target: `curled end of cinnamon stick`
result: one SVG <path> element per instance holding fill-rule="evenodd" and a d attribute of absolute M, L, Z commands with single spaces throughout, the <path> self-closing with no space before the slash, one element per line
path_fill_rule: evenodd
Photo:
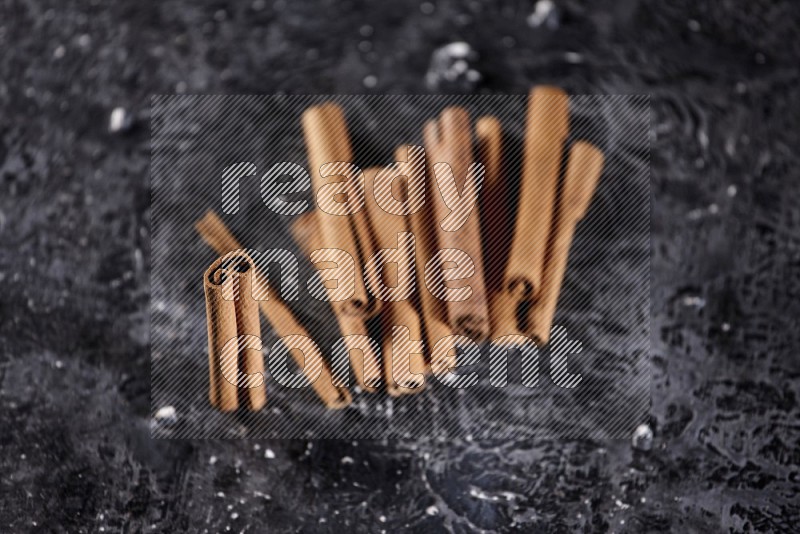
<path fill-rule="evenodd" d="M 514 299 L 518 301 L 530 300 L 534 297 L 535 288 L 531 280 L 524 278 L 513 278 L 507 283 L 505 288 Z"/>

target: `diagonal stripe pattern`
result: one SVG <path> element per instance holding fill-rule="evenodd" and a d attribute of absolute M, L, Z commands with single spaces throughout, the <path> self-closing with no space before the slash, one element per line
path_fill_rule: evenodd
<path fill-rule="evenodd" d="M 344 109 L 355 162 L 361 169 L 393 163 L 395 146 L 423 146 L 422 125 L 449 107 L 464 107 L 473 121 L 483 116 L 496 118 L 503 129 L 503 181 L 507 190 L 507 219 L 514 222 L 524 200 L 520 194 L 527 99 L 525 95 L 449 96 L 398 95 L 390 96 L 153 96 L 151 120 L 152 140 L 151 372 L 153 413 L 163 406 L 174 406 L 181 417 L 174 426 L 153 425 L 154 438 L 409 438 L 418 437 L 531 438 L 627 438 L 637 425 L 646 420 L 649 408 L 650 280 L 649 98 L 645 95 L 569 96 L 569 135 L 551 143 L 563 143 L 564 154 L 579 141 L 587 141 L 602 150 L 605 160 L 599 185 L 584 218 L 577 223 L 555 315 L 550 347 L 520 349 L 513 338 L 493 349 L 484 342 L 477 353 L 465 337 L 459 360 L 464 367 L 452 372 L 426 376 L 424 393 L 391 398 L 383 392 L 367 393 L 351 385 L 353 404 L 342 410 L 327 410 L 310 388 L 286 387 L 280 383 L 303 384 L 292 358 L 284 357 L 290 367 L 270 367 L 270 358 L 282 356 L 274 326 L 262 319 L 267 406 L 257 411 L 219 412 L 208 403 L 208 360 L 202 274 L 217 255 L 199 237 L 193 226 L 209 210 L 215 211 L 242 244 L 252 251 L 284 250 L 299 258 L 298 284 L 283 284 L 293 273 L 277 267 L 293 263 L 278 253 L 279 263 L 255 260 L 270 277 L 270 291 L 279 294 L 314 341 L 295 339 L 293 344 L 321 354 L 338 376 L 351 371 L 341 353 L 339 326 L 329 303 L 312 298 L 307 282 L 316 272 L 291 236 L 290 227 L 300 209 L 315 209 L 315 199 L 303 185 L 302 170 L 309 171 L 301 126 L 303 111 L 332 101 Z M 499 262 L 509 254 L 507 240 L 483 244 L 483 265 Z M 531 247 L 548 248 L 549 229 L 545 227 L 524 237 Z M 365 324 L 374 340 L 383 326 L 377 319 Z M 380 353 L 380 348 L 362 338 L 359 345 Z M 433 191 L 422 192 L 424 210 Z M 426 290 L 418 276 L 417 291 Z M 412 150 L 409 162 L 421 156 Z"/>

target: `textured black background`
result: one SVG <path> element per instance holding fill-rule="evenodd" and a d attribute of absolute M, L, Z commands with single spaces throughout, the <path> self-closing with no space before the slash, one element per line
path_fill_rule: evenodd
<path fill-rule="evenodd" d="M 0 5 L 0 281 L 0 531 L 8 531 L 340 531 L 604 531 L 788 531 L 800 521 L 800 421 L 797 408 L 800 335 L 800 191 L 797 119 L 800 14 L 792 2 L 560 2 L 558 28 L 532 27 L 526 23 L 533 2 L 329 2 L 193 3 L 181 1 L 119 4 L 3 0 Z M 653 450 L 636 450 L 627 442 L 556 441 L 514 442 L 191 442 L 150 440 L 148 327 L 149 193 L 149 95 L 176 91 L 214 93 L 426 92 L 425 76 L 434 48 L 455 40 L 469 41 L 480 56 L 471 63 L 484 76 L 478 84 L 446 89 L 521 93 L 534 83 L 559 83 L 571 92 L 652 94 L 653 264 Z M 131 131 L 113 136 L 107 129 L 110 111 L 121 105 L 135 117 Z M 369 75 L 377 77 L 375 88 L 364 87 Z"/>

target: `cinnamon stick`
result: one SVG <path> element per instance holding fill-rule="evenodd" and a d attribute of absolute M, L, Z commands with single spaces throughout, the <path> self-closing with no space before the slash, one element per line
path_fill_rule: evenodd
<path fill-rule="evenodd" d="M 350 186 L 352 181 L 363 183 L 363 176 L 344 180 L 342 184 L 323 175 L 349 172 L 341 165 L 328 166 L 323 171 L 323 165 L 338 162 L 353 163 L 353 155 L 344 115 L 339 105 L 329 104 L 308 108 L 301 118 L 308 155 L 313 194 L 317 202 L 316 215 L 322 248 L 343 250 L 352 257 L 356 265 L 355 286 L 352 297 L 347 300 L 332 302 L 333 308 L 339 312 L 367 319 L 375 315 L 380 310 L 380 302 L 368 293 L 365 280 L 369 281 L 377 275 L 367 270 L 361 275 L 361 269 L 365 264 L 366 256 L 374 247 L 363 207 L 358 211 L 359 188 Z M 320 206 L 320 199 L 330 197 L 327 192 L 340 191 L 332 197 L 336 202 L 335 206 Z M 328 213 L 333 208 L 341 210 L 340 214 Z"/>
<path fill-rule="evenodd" d="M 379 355 L 374 353 L 369 347 L 347 345 L 350 362 L 356 381 L 360 387 L 369 392 L 374 392 L 380 381 L 381 369 Z M 312 212 L 308 212 L 296 217 L 290 228 L 290 232 L 303 253 L 309 255 L 314 250 L 321 248 L 320 237 L 316 215 Z M 337 322 L 341 333 L 347 342 L 348 336 L 368 336 L 368 330 L 364 320 L 360 317 L 342 313 L 334 309 Z"/>
<path fill-rule="evenodd" d="M 422 391 L 427 368 L 423 352 L 423 341 L 422 324 L 411 298 L 384 302 L 382 318 L 382 350 L 387 388 L 389 394 L 395 396 Z M 394 249 L 398 247 L 399 234 L 410 232 L 407 216 L 388 213 L 379 206 L 373 194 L 375 177 L 380 169 L 374 168 L 365 171 L 366 211 L 375 232 L 375 239 L 378 249 Z M 397 287 L 405 280 L 413 279 L 416 269 L 413 256 L 406 255 L 398 261 L 396 270 L 388 269 L 378 273 L 387 287 Z M 394 327 L 407 328 L 409 337 L 406 343 L 394 343 L 393 334 Z M 393 195 L 399 199 L 405 198 L 408 190 L 399 186 L 399 180 L 394 180 L 393 185 Z"/>
<path fill-rule="evenodd" d="M 523 162 L 517 217 L 505 275 L 505 288 L 516 302 L 535 301 L 541 289 L 547 251 L 547 245 L 551 230 L 564 144 L 568 133 L 568 97 L 560 88 L 541 86 L 533 88 L 529 95 L 524 145 Z M 532 317 L 530 311 L 526 319 L 526 331 Z"/>
<path fill-rule="evenodd" d="M 249 383 L 238 384 L 243 387 L 249 409 L 256 411 L 262 408 L 266 403 L 266 387 L 263 376 L 264 370 L 263 352 L 261 348 L 261 334 L 258 304 L 254 297 L 255 265 L 250 257 L 242 257 L 238 264 L 233 267 L 236 272 L 238 285 L 238 295 L 235 295 L 235 304 L 237 331 L 240 340 L 239 347 L 240 359 L 239 364 L 241 369 L 249 379 Z M 242 336 L 253 336 L 249 339 L 258 339 L 258 348 L 243 350 L 247 344 L 243 342 Z"/>
<path fill-rule="evenodd" d="M 304 352 L 292 349 L 291 353 L 297 363 L 309 377 L 313 389 L 327 407 L 335 409 L 343 408 L 351 403 L 351 395 L 347 389 L 334 386 L 331 373 L 320 352 L 312 348 Z M 279 337 L 295 336 L 299 335 L 311 339 L 304 327 L 298 323 L 289 308 L 275 292 L 269 291 L 269 300 L 258 300 L 259 308 L 270 323 Z M 242 248 L 223 222 L 213 211 L 209 211 L 196 223 L 195 227 L 201 237 L 220 255 L 232 250 L 238 250 Z M 270 284 L 257 266 L 254 272 L 255 295 L 262 294 Z M 309 370 L 321 368 L 319 376 L 314 376 Z"/>
<path fill-rule="evenodd" d="M 252 411 L 260 410 L 266 403 L 266 391 L 263 378 L 264 365 L 260 342 L 260 328 L 257 304 L 252 295 L 253 264 L 251 258 L 237 251 L 222 257 L 215 261 L 204 274 L 203 278 L 206 301 L 209 347 L 210 402 L 224 412 L 238 408 L 238 397 L 242 397 L 244 404 Z M 251 347 L 249 341 L 257 339 L 257 344 Z M 248 340 L 242 336 L 254 336 Z"/>
<path fill-rule="evenodd" d="M 559 295 L 567 264 L 570 247 L 577 223 L 584 217 L 590 203 L 603 169 L 604 159 L 602 152 L 591 144 L 577 141 L 570 150 L 561 196 L 555 220 L 554 230 L 540 291 L 532 313 L 531 333 L 544 344 L 548 341 Z"/>
<path fill-rule="evenodd" d="M 236 383 L 238 368 L 238 344 L 234 344 L 234 350 L 224 350 L 231 339 L 238 339 L 235 304 L 232 297 L 234 292 L 233 287 L 234 278 L 221 268 L 224 258 L 218 258 L 205 272 L 203 278 L 207 318 L 209 369 L 209 399 L 212 405 L 222 411 L 231 411 L 238 408 L 238 387 Z"/>
<path fill-rule="evenodd" d="M 489 328 L 488 308 L 484 280 L 484 272 L 480 233 L 479 209 L 474 209 L 463 225 L 455 231 L 445 231 L 440 224 L 451 211 L 437 186 L 429 189 L 435 215 L 437 219 L 436 226 L 438 244 L 441 249 L 458 249 L 464 251 L 472 260 L 475 270 L 468 282 L 472 289 L 471 297 L 461 301 L 449 300 L 446 305 L 450 327 L 458 334 L 464 335 L 476 341 L 482 341 L 488 336 Z M 469 179 L 468 169 L 474 163 L 472 145 L 470 122 L 468 114 L 463 108 L 447 108 L 442 113 L 439 119 L 430 121 L 426 124 L 423 133 L 428 160 L 434 170 L 439 163 L 447 163 L 452 170 L 458 192 L 463 192 Z M 430 172 L 435 181 L 435 170 Z M 447 258 L 443 256 L 443 263 L 447 263 Z"/>
<path fill-rule="evenodd" d="M 416 301 L 422 319 L 428 351 L 431 356 L 431 371 L 438 376 L 454 366 L 456 346 L 452 345 L 443 350 L 444 357 L 438 360 L 434 359 L 432 352 L 439 341 L 446 338 L 451 339 L 454 333 L 449 323 L 446 307 L 443 302 L 430 293 L 424 282 L 424 276 L 426 263 L 435 253 L 438 246 L 435 228 L 435 219 L 431 203 L 426 201 L 421 209 L 409 215 L 408 220 L 410 228 L 415 237 L 416 247 L 416 258 L 415 262 L 417 286 Z M 408 156 L 406 147 L 399 147 L 395 153 L 396 162 L 407 161 Z M 430 173 L 427 173 L 425 182 L 427 191 L 431 191 L 432 183 Z"/>

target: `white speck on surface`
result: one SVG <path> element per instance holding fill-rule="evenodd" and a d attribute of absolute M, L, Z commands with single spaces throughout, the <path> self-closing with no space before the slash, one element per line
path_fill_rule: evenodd
<path fill-rule="evenodd" d="M 269 448 L 267 448 L 264 453 L 264 458 L 270 459 L 274 459 L 276 457 L 274 452 Z"/>
<path fill-rule="evenodd" d="M 708 148 L 709 144 L 709 139 L 708 135 L 706 131 L 702 129 L 699 129 L 697 133 L 697 139 L 701 146 L 704 150 Z"/>
<path fill-rule="evenodd" d="M 644 451 L 649 451 L 652 447 L 654 435 L 652 430 L 648 424 L 640 424 L 635 430 L 632 439 L 632 446 L 636 449 Z"/>
<path fill-rule="evenodd" d="M 372 75 L 368 75 L 363 79 L 363 83 L 365 87 L 370 88 L 374 88 L 377 84 L 378 80 L 376 76 Z"/>
<path fill-rule="evenodd" d="M 177 419 L 177 414 L 176 409 L 172 406 L 165 406 L 158 409 L 155 414 L 155 418 L 158 420 L 173 420 Z"/>
<path fill-rule="evenodd" d="M 436 49 L 432 54 L 430 64 L 426 76 L 426 83 L 430 88 L 435 89 L 443 82 L 453 82 L 463 78 L 468 82 L 474 82 L 480 80 L 480 74 L 470 67 L 470 61 L 478 56 L 467 42 L 457 41 L 448 44 Z"/>
<path fill-rule="evenodd" d="M 459 41 L 451 43 L 440 48 L 439 50 L 454 58 L 466 58 L 470 55 L 472 51 L 471 47 L 468 43 Z"/>
<path fill-rule="evenodd" d="M 110 114 L 108 128 L 109 132 L 114 133 L 120 132 L 127 129 L 131 123 L 127 111 L 122 107 L 115 107 Z"/>
<path fill-rule="evenodd" d="M 584 59 L 582 54 L 573 51 L 569 51 L 564 53 L 564 60 L 571 64 L 578 64 L 583 63 Z"/>
<path fill-rule="evenodd" d="M 725 322 L 721 324 L 721 330 L 724 332 L 728 332 L 731 330 L 731 326 L 729 323 Z"/>
<path fill-rule="evenodd" d="M 710 214 L 716 214 L 719 212 L 719 208 L 717 204 L 713 203 L 710 206 L 709 204 L 708 210 Z"/>
<path fill-rule="evenodd" d="M 537 28 L 543 26 L 545 26 L 550 29 L 554 29 L 558 27 L 559 23 L 555 3 L 551 0 L 539 0 L 534 7 L 534 11 L 527 18 L 527 23 L 530 27 Z"/>
<path fill-rule="evenodd" d="M 386 522 L 387 518 L 385 516 L 381 515 L 380 517 L 379 515 L 379 521 L 382 522 Z"/>
<path fill-rule="evenodd" d="M 352 464 L 354 463 L 354 459 L 352 457 L 348 456 L 344 456 L 343 458 L 342 456 L 340 463 L 343 464 Z"/>
<path fill-rule="evenodd" d="M 83 34 L 79 36 L 78 41 L 79 46 L 83 48 L 87 48 L 89 47 L 91 43 L 91 39 L 90 35 L 86 34 Z"/>
<path fill-rule="evenodd" d="M 439 511 L 438 507 L 437 507 L 433 505 L 428 507 L 427 506 L 426 511 L 425 511 L 427 515 L 432 516 L 438 515 Z"/>
<path fill-rule="evenodd" d="M 66 48 L 62 45 L 58 45 L 60 46 L 56 47 L 53 53 L 53 57 L 56 59 L 60 59 L 64 57 L 66 53 Z"/>
<path fill-rule="evenodd" d="M 687 22 L 687 26 L 690 30 L 694 32 L 698 32 L 701 30 L 701 26 L 699 22 L 697 20 L 693 19 L 689 19 Z"/>
<path fill-rule="evenodd" d="M 209 464 L 212 465 L 216 464 L 218 459 L 217 458 L 217 457 L 212 455 L 209 459 Z"/>
<path fill-rule="evenodd" d="M 736 185 L 729 185 L 727 188 L 726 192 L 729 197 L 735 197 L 737 194 L 738 190 Z"/>
<path fill-rule="evenodd" d="M 682 304 L 687 307 L 703 308 L 707 302 L 702 297 L 690 295 L 687 295 L 682 298 Z"/>
<path fill-rule="evenodd" d="M 234 520 L 238 519 L 239 515 L 237 512 L 234 512 L 230 514 L 230 518 L 233 520 Z"/>

